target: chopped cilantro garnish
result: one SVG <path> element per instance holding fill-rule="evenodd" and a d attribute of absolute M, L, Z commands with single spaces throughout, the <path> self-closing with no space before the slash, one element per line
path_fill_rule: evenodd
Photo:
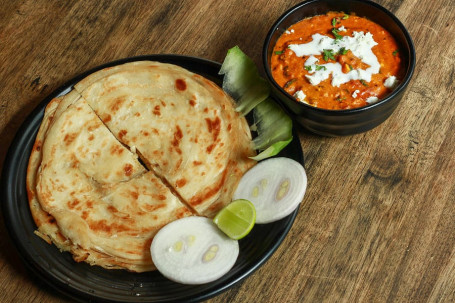
<path fill-rule="evenodd" d="M 331 23 L 333 27 L 337 24 L 337 22 L 336 18 L 333 18 Z"/>
<path fill-rule="evenodd" d="M 316 65 L 315 69 L 316 67 L 316 71 L 322 70 L 326 70 L 326 67 L 325 66 L 317 65 Z"/>
<path fill-rule="evenodd" d="M 365 80 L 361 79 L 360 81 L 362 85 L 367 86 L 368 86 L 368 85 Z"/>
<path fill-rule="evenodd" d="M 394 50 L 396 51 L 393 51 L 392 55 L 393 53 L 393 56 L 396 56 L 398 52 L 398 50 Z"/>
<path fill-rule="evenodd" d="M 349 15 L 347 14 L 343 14 L 345 15 L 341 18 L 344 20 L 348 19 L 349 17 Z"/>
<path fill-rule="evenodd" d="M 334 33 L 335 39 L 335 40 L 339 40 L 343 38 L 343 36 L 338 34 L 339 30 L 335 28 L 333 28 L 332 31 L 333 35 Z"/>
<path fill-rule="evenodd" d="M 343 47 L 339 49 L 338 54 L 343 55 L 344 55 L 349 51 Z"/>
<path fill-rule="evenodd" d="M 309 64 L 308 66 L 304 66 L 304 69 L 311 72 L 312 70 L 312 68 Z"/>
<path fill-rule="evenodd" d="M 275 53 L 274 51 L 275 55 L 280 55 L 284 53 L 283 51 L 275 51 Z"/>
<path fill-rule="evenodd" d="M 323 52 L 323 58 L 325 61 L 329 61 L 327 60 L 329 59 L 335 60 L 334 54 L 332 49 L 324 49 Z"/>

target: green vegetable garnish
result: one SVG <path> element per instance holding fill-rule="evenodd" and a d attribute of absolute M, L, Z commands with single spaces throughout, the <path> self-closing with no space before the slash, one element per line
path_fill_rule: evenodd
<path fill-rule="evenodd" d="M 258 135 L 253 141 L 254 146 L 257 150 L 261 150 L 262 152 L 252 159 L 259 160 L 278 154 L 292 139 L 292 121 L 288 115 L 271 99 L 267 99 L 255 107 L 253 114 L 255 123 L 253 124 L 256 126 Z"/>
<path fill-rule="evenodd" d="M 283 51 L 275 51 L 275 53 L 274 51 L 275 55 L 280 55 L 284 53 Z"/>
<path fill-rule="evenodd" d="M 368 85 L 365 80 L 361 79 L 360 81 L 362 85 L 363 85 L 367 87 Z"/>
<path fill-rule="evenodd" d="M 323 58 L 325 61 L 329 61 L 327 60 L 330 59 L 335 60 L 334 53 L 332 49 L 324 49 L 323 52 Z"/>
<path fill-rule="evenodd" d="M 228 50 L 226 57 L 218 74 L 224 75 L 222 88 L 235 100 L 237 104 L 236 111 L 240 112 L 244 115 L 248 114 L 255 106 L 266 99 L 270 93 L 270 87 L 266 80 L 260 77 L 256 66 L 252 59 L 242 52 L 238 46 L 236 46 Z"/>
<path fill-rule="evenodd" d="M 331 23 L 333 27 L 337 24 L 337 22 L 336 18 L 333 18 Z"/>
<path fill-rule="evenodd" d="M 398 50 L 394 50 L 396 51 L 393 51 L 392 55 L 393 53 L 393 56 L 396 56 L 398 52 Z"/>
<path fill-rule="evenodd" d="M 349 51 L 343 47 L 342 48 L 341 47 L 338 53 L 338 54 L 343 55 L 344 55 Z"/>
<path fill-rule="evenodd" d="M 312 68 L 309 64 L 308 66 L 304 66 L 304 69 L 311 72 L 312 70 Z"/>
<path fill-rule="evenodd" d="M 349 15 L 347 14 L 343 14 L 345 15 L 341 18 L 344 20 L 348 19 L 349 17 Z"/>
<path fill-rule="evenodd" d="M 317 65 L 316 66 L 316 71 L 322 70 L 326 70 L 326 67 L 325 66 Z"/>
<path fill-rule="evenodd" d="M 253 140 L 254 148 L 263 152 L 252 158 L 258 161 L 278 154 L 284 147 L 292 141 L 292 120 L 273 100 L 268 98 L 270 92 L 270 88 L 268 84 L 259 74 L 253 61 L 236 46 L 228 50 L 227 54 L 219 73 L 224 75 L 223 82 L 223 89 L 236 100 L 237 104 L 236 110 L 245 115 L 253 109 L 254 124 L 250 128 L 257 131 L 257 137 Z M 297 80 L 293 79 L 288 82 L 288 85 Z"/>
<path fill-rule="evenodd" d="M 333 28 L 332 31 L 333 35 L 334 33 L 335 39 L 335 40 L 339 40 L 343 38 L 343 36 L 338 34 L 339 30 L 335 28 Z"/>

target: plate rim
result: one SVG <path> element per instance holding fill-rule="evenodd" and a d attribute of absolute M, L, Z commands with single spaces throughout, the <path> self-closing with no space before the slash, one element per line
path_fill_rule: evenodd
<path fill-rule="evenodd" d="M 36 277 L 43 279 L 46 285 L 60 294 L 77 301 L 86 300 L 101 302 L 109 301 L 118 302 L 110 298 L 83 291 L 73 287 L 70 283 L 65 283 L 41 267 L 26 249 L 26 245 L 19 238 L 19 233 L 13 229 L 13 216 L 15 210 L 14 205 L 17 201 L 12 201 L 14 195 L 13 191 L 14 187 L 9 185 L 16 183 L 11 180 L 17 180 L 16 171 L 16 165 L 19 157 L 18 148 L 25 144 L 23 141 L 27 139 L 34 142 L 38 129 L 33 129 L 29 126 L 38 118 L 38 128 L 43 118 L 46 105 L 54 98 L 70 90 L 78 82 L 90 74 L 104 68 L 129 62 L 147 60 L 173 64 L 181 66 L 180 61 L 190 64 L 198 63 L 207 68 L 218 70 L 222 67 L 220 63 L 199 57 L 171 54 L 152 54 L 124 58 L 108 62 L 89 69 L 72 78 L 56 89 L 46 97 L 30 112 L 17 131 L 7 151 L 4 161 L 0 179 L 0 191 L 2 215 L 5 227 L 15 249 L 19 252 L 19 256 L 25 266 Z M 249 266 L 237 276 L 230 280 L 222 281 L 220 285 L 214 285 L 195 297 L 184 298 L 186 302 L 197 302 L 209 299 L 222 293 L 245 279 L 252 274 L 259 268 L 274 254 L 289 232 L 294 223 L 299 207 L 283 220 L 285 224 L 282 234 L 277 239 L 259 259 L 259 261 Z M 298 142 L 297 154 L 295 160 L 304 165 L 304 158 L 298 135 L 294 126 L 293 130 L 294 140 Z M 209 76 L 220 81 L 221 77 L 218 73 L 214 74 L 208 71 Z M 138 302 L 147 302 L 143 296 Z M 29 159 L 29 151 L 23 151 Z M 23 184 L 25 190 L 25 180 L 20 180 Z M 183 67 L 195 73 L 191 68 Z M 27 202 L 26 207 L 29 207 Z"/>

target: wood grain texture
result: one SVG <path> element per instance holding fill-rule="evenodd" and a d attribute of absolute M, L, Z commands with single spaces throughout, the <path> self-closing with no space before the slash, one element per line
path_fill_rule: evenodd
<path fill-rule="evenodd" d="M 214 302 L 455 302 L 455 294 L 455 91 L 455 2 L 451 0 L 375 0 L 390 10 L 406 25 L 415 42 L 417 63 L 414 76 L 400 105 L 386 122 L 367 133 L 341 138 L 324 138 L 299 130 L 299 135 L 304 152 L 309 182 L 307 193 L 290 233 L 278 250 L 261 268 L 241 283 L 209 301 Z M 263 41 L 272 23 L 287 9 L 300 1 L 244 1 L 239 0 L 208 1 L 78 1 L 36 0 L 11 1 L 1 0 L 0 6 L 0 169 L 13 137 L 26 117 L 46 96 L 72 78 L 88 69 L 113 60 L 137 55 L 170 53 L 195 56 L 221 62 L 230 46 L 238 45 L 260 65 Z M 11 242 L 2 223 L 0 230 L 0 302 L 70 302 L 27 273 Z"/>

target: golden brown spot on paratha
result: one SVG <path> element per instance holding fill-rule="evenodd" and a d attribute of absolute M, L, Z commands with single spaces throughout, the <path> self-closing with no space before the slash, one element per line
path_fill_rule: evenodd
<path fill-rule="evenodd" d="M 138 116 L 142 115 L 138 112 L 136 112 L 135 115 L 136 117 L 140 117 Z"/>
<path fill-rule="evenodd" d="M 183 135 L 182 131 L 178 125 L 176 126 L 176 130 L 174 133 L 174 138 L 172 142 L 171 143 L 172 145 L 175 149 L 177 153 L 181 154 L 182 152 L 180 148 L 179 147 L 180 142 L 183 137 Z"/>
<path fill-rule="evenodd" d="M 101 125 L 98 123 L 94 123 L 96 124 L 89 125 L 87 129 L 90 133 L 91 132 L 96 129 L 100 127 Z"/>
<path fill-rule="evenodd" d="M 187 182 L 188 181 L 184 178 L 180 179 L 176 181 L 176 187 L 183 187 Z"/>
<path fill-rule="evenodd" d="M 166 107 L 166 103 L 162 100 L 161 101 L 161 105 L 164 107 Z"/>
<path fill-rule="evenodd" d="M 144 209 L 148 212 L 152 212 L 159 209 L 167 207 L 166 206 L 165 202 L 160 204 L 156 204 L 152 205 L 148 204 L 144 205 Z"/>
<path fill-rule="evenodd" d="M 213 141 L 216 141 L 217 137 L 218 138 L 221 128 L 221 121 L 219 117 L 217 117 L 213 120 L 212 120 L 208 118 L 205 119 L 208 127 L 208 131 L 213 134 Z"/>
<path fill-rule="evenodd" d="M 195 101 L 191 99 L 190 101 L 189 99 L 189 103 L 193 108 L 196 104 L 196 102 Z"/>
<path fill-rule="evenodd" d="M 177 89 L 181 91 L 185 91 L 187 87 L 187 85 L 185 81 L 186 80 L 181 79 L 178 79 L 175 81 L 175 85 Z"/>
<path fill-rule="evenodd" d="M 69 209 L 73 209 L 77 207 L 76 206 L 81 202 L 77 199 L 73 199 L 75 200 L 69 201 L 67 203 Z"/>
<path fill-rule="evenodd" d="M 129 164 L 125 164 L 123 170 L 124 168 L 125 175 L 127 176 L 131 176 L 131 175 L 133 171 L 133 167 L 132 165 L 128 163 Z"/>
<path fill-rule="evenodd" d="M 141 129 L 141 133 L 145 136 L 146 136 L 146 137 L 150 135 L 150 133 L 146 131 L 142 130 Z"/>
<path fill-rule="evenodd" d="M 88 138 L 89 141 L 92 141 L 94 139 L 94 135 L 92 134 L 90 134 L 90 136 Z"/>
<path fill-rule="evenodd" d="M 216 145 L 217 144 L 212 144 L 208 146 L 206 150 L 209 155 L 213 150 Z"/>
<path fill-rule="evenodd" d="M 120 132 L 118 134 L 119 139 L 122 140 L 123 140 L 123 138 L 127 133 L 127 131 L 125 130 L 120 130 Z"/>
<path fill-rule="evenodd" d="M 156 156 L 161 154 L 161 151 L 159 150 L 155 150 L 151 153 L 154 154 Z"/>
<path fill-rule="evenodd" d="M 197 166 L 202 164 L 202 162 L 200 161 L 193 161 L 193 165 Z"/>
<path fill-rule="evenodd" d="M 107 207 L 108 211 L 110 211 L 112 213 L 117 213 L 118 212 L 117 208 L 113 207 L 115 206 L 110 205 Z"/>
<path fill-rule="evenodd" d="M 82 218 L 82 219 L 86 220 L 87 219 L 89 214 L 88 211 L 83 211 L 81 216 Z"/>
<path fill-rule="evenodd" d="M 71 144 L 75 139 L 78 135 L 77 133 L 69 133 L 71 134 L 66 134 L 64 138 L 64 141 L 67 146 Z"/>
<path fill-rule="evenodd" d="M 130 230 L 130 229 L 127 225 L 123 224 L 119 224 L 115 222 L 113 222 L 110 224 L 104 219 L 96 221 L 89 221 L 88 223 L 91 230 L 96 231 L 103 231 L 109 233 L 123 232 L 126 231 Z"/>
<path fill-rule="evenodd" d="M 112 145 L 110 149 L 110 150 L 111 155 L 116 155 L 116 154 L 120 155 L 122 154 L 124 150 L 122 146 L 118 145 Z"/>
<path fill-rule="evenodd" d="M 159 131 L 157 129 L 153 128 L 152 127 L 152 132 L 157 135 L 159 135 Z"/>
<path fill-rule="evenodd" d="M 227 174 L 227 169 L 225 169 L 222 174 L 222 176 L 218 183 L 214 185 L 214 186 L 210 188 L 206 188 L 202 194 L 200 195 L 194 196 L 191 200 L 190 198 L 189 204 L 194 207 L 200 204 L 214 195 L 218 192 L 225 182 L 225 181 Z"/>
<path fill-rule="evenodd" d="M 154 107 L 153 114 L 154 114 L 158 116 L 161 116 L 160 107 L 161 106 L 157 105 Z"/>
<path fill-rule="evenodd" d="M 232 127 L 231 123 L 229 123 L 227 129 L 229 131 L 231 131 Z"/>
<path fill-rule="evenodd" d="M 208 108 L 206 108 L 202 111 L 205 113 L 208 113 Z"/>
<path fill-rule="evenodd" d="M 139 193 L 135 191 L 129 191 L 130 196 L 135 200 L 137 200 L 139 196 Z"/>
<path fill-rule="evenodd" d="M 120 97 L 116 98 L 113 102 L 113 103 L 110 108 L 113 113 L 114 111 L 114 113 L 118 111 L 124 102 L 126 101 L 124 97 Z"/>
<path fill-rule="evenodd" d="M 105 123 L 109 123 L 107 122 L 111 121 L 111 115 L 110 114 L 107 114 L 103 117 L 102 121 Z"/>

